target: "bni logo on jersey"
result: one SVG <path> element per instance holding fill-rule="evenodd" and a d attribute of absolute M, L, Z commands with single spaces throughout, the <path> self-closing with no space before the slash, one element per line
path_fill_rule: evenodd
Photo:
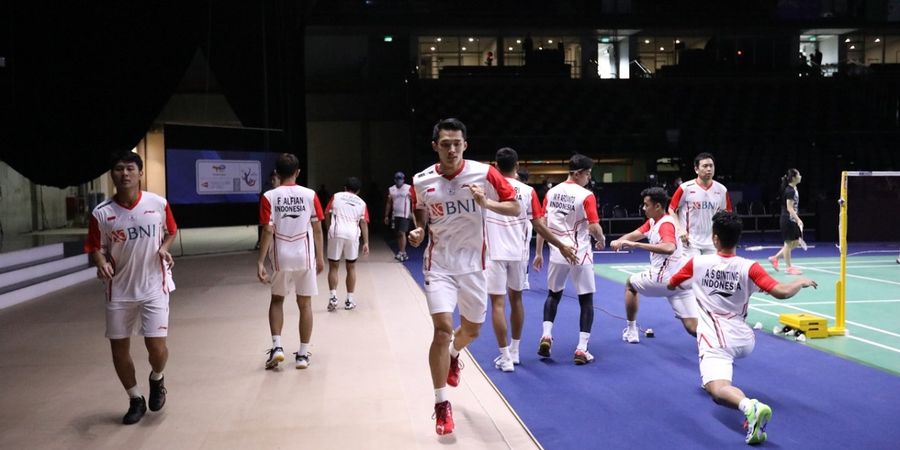
<path fill-rule="evenodd" d="M 448 215 L 477 212 L 477 205 L 474 199 L 447 201 L 443 203 L 430 204 L 430 208 L 431 216 L 436 217 L 441 217 Z"/>

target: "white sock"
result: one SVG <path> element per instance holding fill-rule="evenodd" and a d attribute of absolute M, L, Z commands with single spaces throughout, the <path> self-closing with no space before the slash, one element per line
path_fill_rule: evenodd
<path fill-rule="evenodd" d="M 636 321 L 628 321 L 627 319 L 627 327 L 631 329 L 635 328 L 636 326 Z"/>
<path fill-rule="evenodd" d="M 142 397 L 142 395 L 137 385 L 136 385 L 131 388 L 127 389 L 126 391 L 130 398 L 138 398 Z"/>
<path fill-rule="evenodd" d="M 512 339 L 509 347 L 511 352 L 515 353 L 519 353 L 519 348 L 520 340 L 514 339 Z"/>
<path fill-rule="evenodd" d="M 511 359 L 510 350 L 509 346 L 505 347 L 499 348 L 501 356 L 505 359 Z"/>
<path fill-rule="evenodd" d="M 273 335 L 272 337 L 273 347 L 282 347 L 281 340 L 281 336 L 279 335 Z"/>
<path fill-rule="evenodd" d="M 308 351 L 309 343 L 301 343 L 300 348 L 298 353 L 302 356 L 304 355 L 308 355 Z"/>
<path fill-rule="evenodd" d="M 158 381 L 162 379 L 163 378 L 163 374 L 162 373 L 158 373 L 154 371 L 151 370 L 150 379 L 154 381 Z"/>
<path fill-rule="evenodd" d="M 583 332 L 579 332 L 579 342 L 577 348 L 579 350 L 585 351 L 587 350 L 588 342 L 590 337 L 590 333 Z"/>
<path fill-rule="evenodd" d="M 329 292 L 331 298 L 336 297 L 336 291 L 335 289 L 331 289 Z"/>
<path fill-rule="evenodd" d="M 552 332 L 553 322 L 549 321 L 544 321 L 543 324 L 543 336 L 552 336 Z"/>
<path fill-rule="evenodd" d="M 446 385 L 445 387 L 434 390 L 435 396 L 435 404 L 441 403 L 448 400 L 449 393 L 449 389 Z"/>
<path fill-rule="evenodd" d="M 750 410 L 752 402 L 750 398 L 749 398 L 744 397 L 739 403 L 738 407 L 741 412 L 745 414 Z"/>
<path fill-rule="evenodd" d="M 353 294 L 352 292 L 348 292 L 347 297 L 348 300 L 352 302 L 353 300 Z"/>
<path fill-rule="evenodd" d="M 453 358 L 457 358 L 459 355 L 461 351 L 461 349 L 459 350 L 456 349 L 452 342 L 451 341 L 450 350 L 450 356 Z"/>

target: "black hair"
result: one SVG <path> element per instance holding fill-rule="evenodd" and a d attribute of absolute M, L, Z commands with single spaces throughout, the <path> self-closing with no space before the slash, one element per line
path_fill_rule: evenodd
<path fill-rule="evenodd" d="M 593 166 L 593 160 L 587 156 L 579 154 L 575 154 L 570 158 L 569 165 L 569 172 L 575 172 L 581 170 L 591 170 Z"/>
<path fill-rule="evenodd" d="M 664 210 L 669 200 L 668 196 L 665 190 L 659 187 L 652 187 L 644 189 L 641 193 L 641 198 L 647 197 L 649 196 L 652 203 L 654 203 L 662 205 Z"/>
<path fill-rule="evenodd" d="M 292 177 L 299 168 L 299 160 L 295 155 L 287 153 L 283 153 L 276 162 L 276 172 L 282 180 Z"/>
<path fill-rule="evenodd" d="M 518 171 L 517 174 L 519 181 L 524 182 L 522 183 L 527 183 L 530 177 L 530 174 L 528 170 L 523 168 Z"/>
<path fill-rule="evenodd" d="M 710 153 L 706 152 L 702 152 L 697 155 L 694 159 L 694 168 L 698 168 L 699 166 L 700 161 L 704 160 L 705 159 L 711 159 L 715 164 L 715 157 Z"/>
<path fill-rule="evenodd" d="M 508 147 L 503 147 L 497 151 L 495 156 L 497 167 L 503 174 L 514 170 L 518 160 L 517 152 L 513 149 Z"/>
<path fill-rule="evenodd" d="M 467 140 L 467 130 L 465 124 L 455 118 L 440 119 L 434 126 L 433 130 L 432 139 L 433 142 L 437 142 L 439 134 L 441 130 L 446 130 L 461 131 L 463 140 Z"/>
<path fill-rule="evenodd" d="M 737 214 L 726 211 L 719 211 L 712 217 L 713 224 L 712 229 L 713 235 L 718 236 L 722 248 L 729 249 L 736 247 L 741 235 L 743 228 L 742 220 Z"/>
<path fill-rule="evenodd" d="M 344 186 L 346 190 L 355 194 L 361 190 L 361 182 L 358 178 L 354 177 L 349 177 L 346 182 Z"/>
<path fill-rule="evenodd" d="M 128 163 L 134 163 L 138 167 L 139 171 L 143 171 L 143 161 L 140 154 L 130 151 L 123 153 L 116 153 L 111 156 L 110 161 L 111 159 L 110 169 L 114 168 L 119 162 Z"/>
<path fill-rule="evenodd" d="M 790 168 L 781 178 L 781 188 L 779 194 L 782 195 L 792 179 L 798 175 L 799 171 L 795 168 Z"/>

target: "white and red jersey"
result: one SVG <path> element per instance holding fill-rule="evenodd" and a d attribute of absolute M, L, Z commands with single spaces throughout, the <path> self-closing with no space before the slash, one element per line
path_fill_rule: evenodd
<path fill-rule="evenodd" d="M 670 243 L 676 246 L 675 252 L 670 255 L 650 252 L 651 272 L 653 276 L 653 280 L 657 282 L 666 282 L 678 268 L 682 253 L 681 240 L 676 238 L 676 232 L 673 218 L 667 214 L 658 220 L 648 219 L 637 231 L 643 234 L 648 240 L 649 244 L 654 245 L 661 243 Z"/>
<path fill-rule="evenodd" d="M 532 187 L 514 178 L 506 178 L 515 192 L 515 197 L 520 205 L 520 214 L 514 217 L 501 215 L 489 210 L 485 212 L 489 259 L 496 261 L 529 261 L 529 248 L 531 235 L 530 230 L 531 220 L 543 218 L 543 210 L 536 193 Z"/>
<path fill-rule="evenodd" d="M 325 219 L 315 191 L 295 184 L 283 184 L 266 192 L 260 200 L 260 225 L 272 225 L 274 237 L 273 256 L 273 264 L 276 271 L 302 271 L 316 268 L 315 247 L 311 223 Z"/>
<path fill-rule="evenodd" d="M 555 186 L 546 193 L 544 200 L 544 208 L 548 228 L 566 245 L 574 245 L 576 249 L 576 257 L 579 265 L 593 264 L 593 254 L 590 235 L 588 229 L 589 224 L 599 223 L 600 219 L 597 210 L 595 196 L 591 191 L 571 181 L 566 181 Z M 551 246 L 550 255 L 550 261 L 555 263 L 564 264 L 569 264 L 556 247 Z"/>
<path fill-rule="evenodd" d="M 758 263 L 738 256 L 718 254 L 695 256 L 685 264 L 669 281 L 669 286 L 678 286 L 689 280 L 700 309 L 697 333 L 697 341 L 700 348 L 714 348 L 737 347 L 747 345 L 754 341 L 753 331 L 745 321 L 750 296 L 757 291 L 768 292 L 778 284 Z"/>
<path fill-rule="evenodd" d="M 429 240 L 424 256 L 423 271 L 451 275 L 458 275 L 485 270 L 486 243 L 484 212 L 476 202 L 468 186 L 479 185 L 483 187 L 486 197 L 496 201 L 507 201 L 515 199 L 515 192 L 506 179 L 492 166 L 469 160 L 463 160 L 460 169 L 454 174 L 447 176 L 441 175 L 437 163 L 414 176 L 413 181 L 412 200 L 415 208 L 427 212 Z"/>
<path fill-rule="evenodd" d="M 108 286 L 107 296 L 109 301 L 139 301 L 155 299 L 168 294 L 172 286 L 166 264 L 158 253 L 165 236 L 175 234 L 177 227 L 166 199 L 150 192 L 140 191 L 136 203 L 129 208 L 119 204 L 112 199 L 106 201 L 96 206 L 92 213 L 87 240 L 84 247 L 86 253 L 102 251 L 113 267 L 114 275 Z"/>
<path fill-rule="evenodd" d="M 412 212 L 410 208 L 412 186 L 408 184 L 403 184 L 399 189 L 396 185 L 388 187 L 389 194 L 392 204 L 392 217 L 409 218 L 412 216 Z"/>
<path fill-rule="evenodd" d="M 732 204 L 726 187 L 713 179 L 710 186 L 706 188 L 702 186 L 694 179 L 681 184 L 676 190 L 672 197 L 669 207 L 677 211 L 681 224 L 688 232 L 692 246 L 713 247 L 712 236 L 712 218 L 716 212 L 723 210 L 732 211 Z"/>
<path fill-rule="evenodd" d="M 353 240 L 358 240 L 361 234 L 360 225 L 360 220 L 364 220 L 367 224 L 369 221 L 369 213 L 365 202 L 358 195 L 347 191 L 334 194 L 326 207 L 325 214 L 331 215 L 331 219 L 328 234 L 328 238 L 335 238 Z"/>

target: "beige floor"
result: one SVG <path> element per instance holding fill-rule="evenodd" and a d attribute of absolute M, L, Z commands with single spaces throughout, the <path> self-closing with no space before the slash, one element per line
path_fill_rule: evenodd
<path fill-rule="evenodd" d="M 358 265 L 357 311 L 325 312 L 327 289 L 324 273 L 319 277 L 320 295 L 314 299 L 314 326 L 311 367 L 296 371 L 291 364 L 278 372 L 261 369 L 270 343 L 267 322 L 268 289 L 255 280 L 253 253 L 178 258 L 175 277 L 178 287 L 171 300 L 170 360 L 166 372 L 169 400 L 163 412 L 149 414 L 136 426 L 118 424 L 128 402 L 113 370 L 104 331 L 103 287 L 94 280 L 0 312 L 0 449 L 142 448 L 198 449 L 302 448 L 306 449 L 413 448 L 539 448 L 478 367 L 465 353 L 462 384 L 451 392 L 457 426 L 455 434 L 440 438 L 433 432 L 433 399 L 426 357 L 432 329 L 423 293 L 401 264 L 394 262 L 383 244 Z M 286 302 L 285 351 L 294 352 L 298 345 L 296 304 Z M 134 340 L 133 347 L 141 389 L 146 393 L 148 368 L 145 350 Z"/>

